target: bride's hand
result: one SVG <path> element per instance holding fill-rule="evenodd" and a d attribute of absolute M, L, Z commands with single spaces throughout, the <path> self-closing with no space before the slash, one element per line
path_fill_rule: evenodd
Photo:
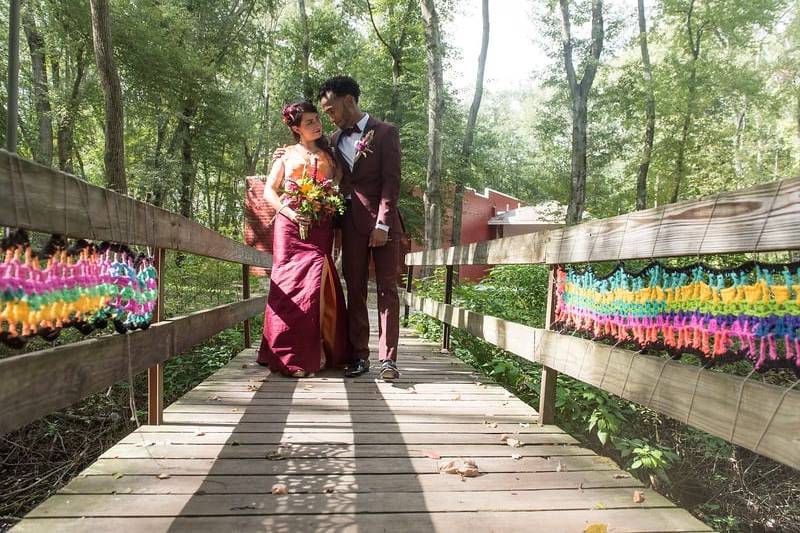
<path fill-rule="evenodd" d="M 281 212 L 288 218 L 292 221 L 299 225 L 310 225 L 311 221 L 309 217 L 299 214 L 293 210 L 287 208 Z"/>

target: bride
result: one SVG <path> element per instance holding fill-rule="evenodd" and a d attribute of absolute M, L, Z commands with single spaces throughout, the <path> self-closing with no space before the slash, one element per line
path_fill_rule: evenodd
<path fill-rule="evenodd" d="M 310 377 L 322 368 L 343 368 L 348 362 L 346 312 L 342 288 L 331 257 L 333 245 L 333 221 L 330 216 L 314 222 L 291 209 L 283 195 L 288 181 L 298 180 L 307 169 L 316 168 L 318 173 L 339 183 L 343 170 L 338 166 L 326 138 L 322 134 L 322 126 L 316 107 L 307 101 L 284 106 L 283 121 L 290 129 L 297 143 L 287 148 L 282 156 L 274 162 L 265 187 L 264 198 L 277 212 L 274 222 L 273 264 L 261 343 L 257 362 L 275 372 L 294 377 Z M 300 237 L 300 226 L 306 226 L 307 235 Z"/>

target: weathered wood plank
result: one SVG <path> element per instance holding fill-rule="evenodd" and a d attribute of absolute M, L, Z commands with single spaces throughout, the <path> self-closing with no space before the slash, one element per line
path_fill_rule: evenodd
<path fill-rule="evenodd" d="M 141 245 L 182 251 L 223 260 L 267 268 L 271 268 L 271 256 L 227 237 L 185 217 L 100 187 L 95 186 L 74 176 L 21 158 L 4 150 L 0 150 L 0 190 L 5 191 L 0 197 L 0 225 L 74 237 Z"/>
<path fill-rule="evenodd" d="M 152 476 L 124 476 L 117 479 L 113 476 L 89 476 L 77 478 L 60 492 L 67 494 L 193 494 L 200 491 L 209 494 L 242 494 L 269 493 L 273 484 L 284 483 L 290 493 L 316 493 L 429 492 L 496 491 L 625 487 L 639 487 L 642 483 L 630 476 L 625 476 L 616 471 L 604 471 L 544 472 L 484 475 L 464 481 L 458 476 L 448 476 L 437 474 L 322 475 L 293 477 L 284 475 L 268 476 L 174 476 L 154 483 Z"/>
<path fill-rule="evenodd" d="M 695 427 L 793 467 L 800 468 L 800 390 L 791 390 L 666 359 L 641 354 L 580 338 L 522 325 L 406 294 L 405 298 L 413 308 L 466 331 L 475 336 L 528 360 L 540 363 Z"/>
<path fill-rule="evenodd" d="M 109 335 L 41 351 L 18 355 L 0 360 L 0 436 L 25 424 L 73 403 L 118 381 L 127 379 L 135 374 L 185 351 L 215 334 L 263 311 L 267 297 L 262 296 L 224 305 L 158 323 L 145 330 L 122 335 Z"/>
<path fill-rule="evenodd" d="M 149 457 L 156 459 L 265 459 L 271 454 L 280 453 L 283 458 L 305 459 L 336 458 L 423 458 L 434 452 L 443 458 L 472 457 L 477 459 L 488 457 L 510 457 L 513 453 L 525 457 L 532 457 L 572 455 L 587 455 L 587 450 L 580 453 L 571 453 L 575 439 L 569 436 L 552 434 L 517 436 L 526 445 L 513 449 L 499 442 L 499 435 L 495 435 L 495 444 L 421 445 L 391 444 L 367 444 L 360 442 L 353 444 L 323 443 L 295 443 L 290 439 L 286 445 L 241 445 L 235 436 L 226 444 L 189 444 L 175 445 L 168 442 L 150 446 L 116 445 L 100 457 L 111 459 L 144 459 Z M 400 437 L 395 433 L 397 442 Z"/>
<path fill-rule="evenodd" d="M 675 508 L 650 508 L 646 509 L 595 509 L 588 513 L 584 510 L 544 511 L 418 513 L 382 513 L 326 515 L 207 517 L 166 517 L 102 518 L 88 517 L 82 520 L 68 519 L 26 519 L 17 528 L 22 532 L 55 531 L 73 532 L 94 531 L 122 531 L 134 533 L 163 533 L 179 531 L 207 532 L 226 531 L 334 531 L 342 533 L 359 533 L 375 531 L 402 533 L 410 531 L 435 531 L 439 533 L 462 533 L 466 531 L 476 531 L 476 527 L 497 531 L 530 531 L 534 523 L 538 530 L 550 533 L 573 533 L 582 531 L 591 523 L 608 524 L 608 531 L 647 533 L 680 532 L 687 533 L 712 531 L 685 511 Z"/>
<path fill-rule="evenodd" d="M 632 500 L 633 491 L 625 488 L 602 488 L 604 489 L 514 491 L 440 492 L 433 498 L 425 498 L 423 494 L 393 492 L 381 493 L 307 494 L 300 497 L 293 495 L 272 495 L 260 498 L 253 494 L 237 495 L 200 494 L 190 495 L 140 495 L 128 494 L 106 495 L 56 495 L 30 513 L 30 517 L 139 516 L 145 508 L 148 516 L 282 515 L 307 514 L 355 513 L 367 509 L 381 510 L 388 499 L 395 509 L 402 509 L 406 512 L 503 511 L 562 510 L 606 508 L 654 508 L 675 507 L 670 501 L 654 491 L 641 488 L 646 500 L 636 505 Z"/>
<path fill-rule="evenodd" d="M 398 444 L 398 436 L 396 432 L 376 433 L 357 433 L 345 430 L 333 433 L 294 433 L 276 428 L 276 432 L 268 433 L 222 432 L 210 432 L 198 435 L 193 432 L 135 432 L 122 439 L 118 445 L 146 447 L 171 443 L 175 445 L 193 444 L 214 445 L 230 444 L 234 440 L 241 445 L 274 445 L 285 443 L 291 446 L 313 444 L 350 444 L 367 445 Z M 500 442 L 500 435 L 493 433 L 451 433 L 432 432 L 428 433 L 410 433 L 402 436 L 403 442 L 407 446 L 426 445 L 484 444 L 495 445 Z M 563 446 L 553 450 L 572 455 L 590 455 L 594 452 L 574 446 Z M 552 426 L 553 430 L 549 433 L 541 432 L 530 435 L 546 434 L 553 437 L 565 434 L 559 428 Z M 527 436 L 511 435 L 530 444 L 534 442 Z M 437 451 L 433 446 L 432 451 Z"/>
<path fill-rule="evenodd" d="M 406 265 L 509 264 L 562 263 L 702 255 L 709 254 L 787 250 L 800 248 L 800 178 L 794 178 L 761 185 L 738 191 L 721 193 L 711 197 L 677 203 L 568 227 L 448 248 L 406 254 Z"/>
<path fill-rule="evenodd" d="M 100 459 L 85 470 L 84 475 L 111 475 L 116 474 L 157 476 L 163 473 L 174 475 L 253 475 L 380 474 L 411 474 L 438 473 L 437 461 L 427 458 L 365 458 L 359 459 L 323 458 L 312 461 L 291 459 L 278 461 L 270 461 L 263 459 L 146 459 Z M 517 460 L 510 458 L 483 458 L 478 463 L 481 472 L 488 474 L 500 473 L 572 471 L 593 470 L 618 470 L 618 466 L 610 459 L 594 455 L 588 456 L 528 457 Z"/>

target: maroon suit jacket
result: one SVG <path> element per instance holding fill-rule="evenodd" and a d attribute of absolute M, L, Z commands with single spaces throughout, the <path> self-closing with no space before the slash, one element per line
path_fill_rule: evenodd
<path fill-rule="evenodd" d="M 375 131 L 369 147 L 372 152 L 358 158 L 355 162 L 352 171 L 338 150 L 338 142 L 342 131 L 338 128 L 332 136 L 331 142 L 340 163 L 345 170 L 340 189 L 344 195 L 351 195 L 351 214 L 356 229 L 363 234 L 369 234 L 375 227 L 377 221 L 390 227 L 390 235 L 400 236 L 404 232 L 403 223 L 398 210 L 401 168 L 400 162 L 401 158 L 399 132 L 395 126 L 381 121 L 370 116 L 365 127 L 362 138 L 370 131 Z"/>

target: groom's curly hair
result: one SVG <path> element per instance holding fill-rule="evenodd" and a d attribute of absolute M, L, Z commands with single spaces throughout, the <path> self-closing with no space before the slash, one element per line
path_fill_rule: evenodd
<path fill-rule="evenodd" d="M 334 95 L 339 96 L 351 95 L 357 103 L 361 93 L 360 88 L 356 80 L 349 76 L 340 75 L 329 78 L 324 82 L 320 88 L 318 96 L 321 98 L 325 96 L 328 92 L 332 92 Z"/>

